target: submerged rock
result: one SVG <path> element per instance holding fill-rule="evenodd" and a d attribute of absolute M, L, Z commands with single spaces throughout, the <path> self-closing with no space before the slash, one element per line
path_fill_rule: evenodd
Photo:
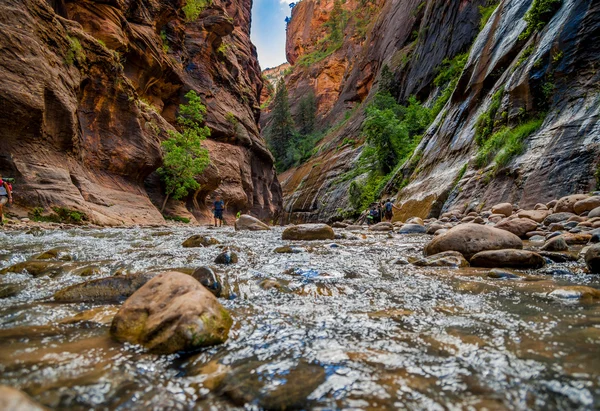
<path fill-rule="evenodd" d="M 130 296 L 152 278 L 152 274 L 130 274 L 132 275 L 108 277 L 73 285 L 59 291 L 54 294 L 54 300 L 60 302 L 119 302 Z"/>
<path fill-rule="evenodd" d="M 412 263 L 416 266 L 427 267 L 465 267 L 470 266 L 468 262 L 460 252 L 454 251 L 447 251 L 445 252 L 439 253 L 431 256 L 425 257 Z"/>
<path fill-rule="evenodd" d="M 547 294 L 552 297 L 563 299 L 592 300 L 600 299 L 600 290 L 595 289 L 591 287 L 585 286 L 566 286 L 555 290 Z"/>
<path fill-rule="evenodd" d="M 302 240 L 306 241 L 319 240 L 335 240 L 335 235 L 333 229 L 329 226 L 325 224 L 305 224 L 287 227 L 282 234 L 282 240 Z"/>
<path fill-rule="evenodd" d="M 68 248 L 58 247 L 59 248 L 54 248 L 38 255 L 34 257 L 34 259 L 41 260 L 51 260 L 70 261 L 74 260 L 74 256 L 73 256 Z"/>
<path fill-rule="evenodd" d="M 44 260 L 42 261 L 27 261 L 18 263 L 1 270 L 0 274 L 5 274 L 9 272 L 16 273 L 21 273 L 25 272 L 35 277 L 39 277 L 47 275 L 52 277 L 60 275 L 70 271 L 77 266 L 67 262 L 51 261 Z"/>
<path fill-rule="evenodd" d="M 451 229 L 446 233 L 436 237 L 425 247 L 424 252 L 426 256 L 432 255 L 446 251 L 459 251 L 467 260 L 480 251 L 507 249 L 522 249 L 523 245 L 522 240 L 515 235 L 507 231 L 487 226 L 469 223 L 457 226 Z"/>
<path fill-rule="evenodd" d="M 246 230 L 251 231 L 266 231 L 271 230 L 269 226 L 258 219 L 246 214 L 242 214 L 235 222 L 235 230 L 238 231 Z"/>
<path fill-rule="evenodd" d="M 210 267 L 206 266 L 201 266 L 195 270 L 191 275 L 206 288 L 216 297 L 220 297 L 222 292 L 222 285 L 218 277 L 214 271 Z"/>
<path fill-rule="evenodd" d="M 542 256 L 534 252 L 524 250 L 506 249 L 504 250 L 497 250 L 483 251 L 476 254 L 470 259 L 471 265 L 475 267 L 484 267 L 493 268 L 497 267 L 520 268 L 540 268 L 545 265 L 545 261 Z"/>
<path fill-rule="evenodd" d="M 538 254 L 556 263 L 573 262 L 577 261 L 577 257 L 573 255 L 566 253 L 553 252 L 545 251 L 540 251 Z"/>
<path fill-rule="evenodd" d="M 300 253 L 306 251 L 302 248 L 298 247 L 294 247 L 287 245 L 285 246 L 281 246 L 274 249 L 273 252 L 281 254 Z"/>
<path fill-rule="evenodd" d="M 25 288 L 23 284 L 0 284 L 0 299 L 12 297 L 16 295 Z"/>
<path fill-rule="evenodd" d="M 230 264 L 236 264 L 238 261 L 238 257 L 236 253 L 231 251 L 224 251 L 217 256 L 214 261 L 217 264 L 229 265 Z"/>
<path fill-rule="evenodd" d="M 0 385 L 0 410 L 13 411 L 44 411 L 48 409 L 32 400 L 31 398 L 21 391 L 11 387 Z"/>
<path fill-rule="evenodd" d="M 229 314 L 212 294 L 191 276 L 176 272 L 167 272 L 157 275 L 126 300 L 113 320 L 110 333 L 119 341 L 142 345 L 155 353 L 169 354 L 222 343 L 227 339 L 232 320 Z"/>
<path fill-rule="evenodd" d="M 182 246 L 187 248 L 198 247 L 208 247 L 214 245 L 220 244 L 220 242 L 214 238 L 207 236 L 199 235 L 195 235 L 182 242 Z"/>
<path fill-rule="evenodd" d="M 265 367 L 263 362 L 253 361 L 246 364 L 233 368 L 224 379 L 220 390 L 237 405 L 241 407 L 247 405 L 270 410 L 308 409 L 308 396 L 326 380 L 325 370 L 322 366 L 301 361 L 298 365 L 290 370 L 272 369 Z"/>
<path fill-rule="evenodd" d="M 585 255 L 585 261 L 587 266 L 591 273 L 600 274 L 600 243 L 592 246 L 588 249 Z"/>
<path fill-rule="evenodd" d="M 397 232 L 400 234 L 425 234 L 427 230 L 426 229 L 423 225 L 415 224 L 406 224 Z"/>
<path fill-rule="evenodd" d="M 488 273 L 488 277 L 490 278 L 499 279 L 516 279 L 521 278 L 524 276 L 523 275 L 514 271 L 508 269 L 502 268 L 494 268 Z"/>

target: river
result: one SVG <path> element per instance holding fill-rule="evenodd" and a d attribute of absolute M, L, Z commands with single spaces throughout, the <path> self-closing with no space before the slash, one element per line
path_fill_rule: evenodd
<path fill-rule="evenodd" d="M 581 265 L 570 263 L 553 265 L 553 275 L 534 273 L 519 279 L 490 279 L 485 269 L 418 268 L 408 264 L 394 264 L 394 259 L 418 257 L 429 236 L 356 233 L 345 239 L 294 244 L 303 252 L 279 255 L 272 250 L 284 244 L 279 227 L 267 232 L 236 232 L 231 228 L 216 229 L 179 227 L 99 229 L 87 228 L 33 232 L 0 232 L 1 269 L 29 259 L 58 246 L 69 261 L 57 263 L 51 274 L 36 277 L 23 273 L 0 274 L 1 283 L 21 284 L 22 289 L 16 296 L 0 299 L 0 384 L 17 387 L 52 409 L 231 409 L 247 400 L 246 408 L 295 406 L 316 409 L 549 409 L 598 409 L 600 402 L 600 304 L 548 296 L 549 292 L 565 285 L 600 286 L 599 278 L 582 273 Z M 239 255 L 239 263 L 217 269 L 228 295 L 220 300 L 235 319 L 227 343 L 191 354 L 162 356 L 147 353 L 138 346 L 117 343 L 110 338 L 110 319 L 118 307 L 94 302 L 60 304 L 53 301 L 53 293 L 67 286 L 108 275 L 210 266 L 223 247 L 183 248 L 180 243 L 193 234 L 210 234 Z M 73 316 L 93 309 L 93 318 L 78 322 Z"/>

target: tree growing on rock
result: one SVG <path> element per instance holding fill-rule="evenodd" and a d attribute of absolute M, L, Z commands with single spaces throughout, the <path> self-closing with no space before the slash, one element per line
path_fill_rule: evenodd
<path fill-rule="evenodd" d="M 165 186 L 165 198 L 161 208 L 162 214 L 169 198 L 182 199 L 192 190 L 197 190 L 200 186 L 196 179 L 210 162 L 209 154 L 207 150 L 201 146 L 201 142 L 210 136 L 210 128 L 202 126 L 206 109 L 198 95 L 193 91 L 189 91 L 185 96 L 189 103 L 180 105 L 179 115 L 176 123 L 180 126 L 181 131 L 168 130 L 170 138 L 161 143 L 164 155 L 163 166 L 157 170 Z"/>
<path fill-rule="evenodd" d="M 267 136 L 269 146 L 276 160 L 277 168 L 281 169 L 281 162 L 285 159 L 287 147 L 292 140 L 294 135 L 294 122 L 292 118 L 289 104 L 287 88 L 283 79 L 279 79 L 275 96 L 273 102 L 272 121 Z"/>

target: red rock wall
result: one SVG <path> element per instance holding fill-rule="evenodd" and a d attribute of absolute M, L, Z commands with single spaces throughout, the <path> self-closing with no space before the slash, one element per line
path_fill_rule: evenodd
<path fill-rule="evenodd" d="M 270 218 L 281 206 L 281 191 L 273 169 L 273 159 L 259 133 L 259 97 L 262 90 L 262 80 L 255 50 L 249 39 L 251 1 L 216 1 L 193 22 L 186 22 L 182 11 L 183 1 L 115 0 L 109 1 L 7 0 L 0 3 L 0 73 L 4 80 L 0 85 L 0 138 L 3 143 L 0 164 L 1 173 L 17 177 L 15 200 L 22 208 L 62 206 L 85 212 L 93 222 L 105 224 L 160 223 L 164 221 L 156 206 L 163 199 L 155 171 L 161 164 L 160 142 L 174 123 L 178 106 L 185 101 L 184 94 L 191 89 L 199 93 L 207 109 L 206 121 L 213 134 L 206 144 L 211 156 L 211 165 L 201 178 L 202 188 L 185 202 L 169 202 L 170 212 L 204 219 L 209 217 L 210 195 L 216 192 L 224 197 L 230 212 L 249 211 L 262 218 Z M 225 119 L 232 113 L 239 122 L 235 127 Z"/>

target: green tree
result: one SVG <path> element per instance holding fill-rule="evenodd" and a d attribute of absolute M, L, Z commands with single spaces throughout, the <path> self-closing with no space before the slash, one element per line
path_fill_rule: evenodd
<path fill-rule="evenodd" d="M 276 160 L 277 169 L 281 170 L 282 164 L 286 156 L 288 145 L 293 141 L 294 133 L 294 122 L 292 118 L 289 104 L 287 88 L 283 79 L 279 79 L 273 103 L 272 121 L 267 134 L 267 139 L 271 150 Z"/>
<path fill-rule="evenodd" d="M 170 138 L 161 143 L 164 155 L 163 166 L 157 170 L 165 186 L 165 199 L 161 208 L 162 213 L 169 198 L 180 199 L 184 197 L 192 190 L 197 190 L 200 186 L 196 179 L 210 162 L 208 151 L 200 145 L 210 134 L 210 128 L 202 126 L 206 109 L 198 95 L 193 91 L 189 91 L 185 96 L 189 103 L 180 105 L 177 122 L 182 132 L 168 130 Z"/>
<path fill-rule="evenodd" d="M 298 131 L 301 135 L 306 136 L 312 133 L 315 129 L 315 125 L 317 108 L 317 104 L 315 95 L 312 90 L 303 98 L 302 98 L 299 104 L 299 108 L 297 117 L 297 121 Z"/>

